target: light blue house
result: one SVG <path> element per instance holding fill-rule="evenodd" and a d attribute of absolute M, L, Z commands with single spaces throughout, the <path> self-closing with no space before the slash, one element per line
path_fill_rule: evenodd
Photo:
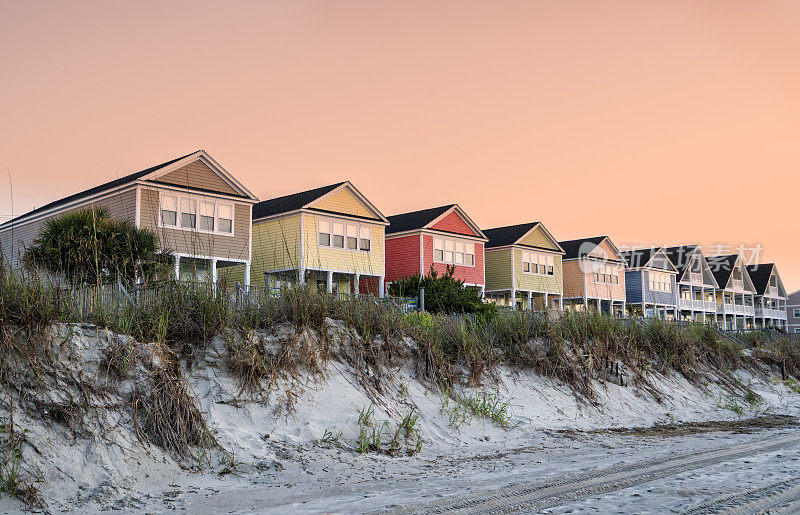
<path fill-rule="evenodd" d="M 676 279 L 678 272 L 662 248 L 644 248 L 628 251 L 620 252 L 626 263 L 625 279 L 626 291 L 626 304 L 632 308 L 640 310 L 643 316 L 674 320 L 678 318 L 677 294 Z"/>

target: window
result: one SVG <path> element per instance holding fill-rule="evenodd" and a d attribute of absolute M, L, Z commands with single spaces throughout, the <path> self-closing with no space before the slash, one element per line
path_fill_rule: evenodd
<path fill-rule="evenodd" d="M 335 222 L 332 224 L 333 228 L 333 248 L 344 248 L 344 223 Z"/>
<path fill-rule="evenodd" d="M 197 208 L 195 200 L 187 198 L 181 198 L 180 205 L 181 203 L 181 227 L 187 229 L 192 229 L 196 228 L 196 214 Z"/>
<path fill-rule="evenodd" d="M 198 226 L 199 230 L 212 232 L 214 231 L 215 217 L 215 204 L 211 202 L 200 201 L 199 225 Z"/>
<path fill-rule="evenodd" d="M 541 253 L 526 251 L 522 251 L 522 267 L 523 273 L 528 273 L 538 275 L 543 275 L 554 276 L 554 256 Z"/>
<path fill-rule="evenodd" d="M 161 224 L 164 226 L 177 226 L 177 197 L 165 195 L 161 197 Z"/>
<path fill-rule="evenodd" d="M 434 237 L 433 242 L 433 252 L 434 262 L 459 265 L 474 266 L 475 262 L 475 246 L 473 242 L 461 240 L 454 240 L 438 237 Z"/>
<path fill-rule="evenodd" d="M 618 269 L 615 266 L 607 264 L 595 264 L 594 269 L 593 278 L 595 283 L 618 285 L 619 281 Z"/>
<path fill-rule="evenodd" d="M 233 206 L 229 204 L 218 204 L 217 208 L 218 216 L 218 231 L 222 233 L 233 234 Z"/>
<path fill-rule="evenodd" d="M 349 223 L 320 219 L 318 222 L 318 244 L 319 246 L 343 249 L 350 251 L 358 251 L 371 252 L 371 226 L 354 223 Z"/>
<path fill-rule="evenodd" d="M 358 246 L 358 226 L 351 224 L 347 224 L 347 250 L 357 250 Z"/>
<path fill-rule="evenodd" d="M 794 308 L 793 311 L 793 317 L 796 318 L 800 318 L 800 309 L 796 308 Z"/>
<path fill-rule="evenodd" d="M 321 246 L 331 246 L 331 232 L 330 228 L 331 224 L 330 222 L 322 219 L 319 223 L 318 244 Z"/>
<path fill-rule="evenodd" d="M 359 250 L 369 252 L 371 249 L 371 228 L 368 226 L 360 226 L 360 243 Z"/>
<path fill-rule="evenodd" d="M 185 230 L 195 230 L 201 232 L 233 235 L 233 205 L 206 199 L 197 199 L 186 196 L 163 194 L 159 198 L 160 206 L 160 226 L 178 228 Z"/>
<path fill-rule="evenodd" d="M 671 291 L 671 280 L 670 275 L 666 273 L 653 271 L 648 271 L 650 288 L 652 291 L 669 292 Z"/>

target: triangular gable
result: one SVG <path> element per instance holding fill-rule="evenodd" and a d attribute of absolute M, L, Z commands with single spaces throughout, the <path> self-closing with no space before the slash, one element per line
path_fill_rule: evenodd
<path fill-rule="evenodd" d="M 663 250 L 664 249 L 658 249 L 653 255 L 650 260 L 647 266 L 654 268 L 676 272 L 677 270 Z"/>
<path fill-rule="evenodd" d="M 586 255 L 597 258 L 624 261 L 624 259 L 616 247 L 607 236 L 596 245 L 597 246 Z"/>
<path fill-rule="evenodd" d="M 259 200 L 254 195 L 203 150 L 201 150 L 143 177 L 142 180 L 173 184 L 177 186 L 204 190 L 208 190 L 226 194 L 243 196 L 253 200 Z"/>
<path fill-rule="evenodd" d="M 742 275 L 744 284 L 744 290 L 751 292 L 755 292 L 756 290 L 749 273 L 746 268 L 744 264 L 744 258 L 740 255 L 736 261 L 736 266 L 740 271 Z"/>
<path fill-rule="evenodd" d="M 541 223 L 538 223 L 527 233 L 517 241 L 517 244 L 534 246 L 540 248 L 551 249 L 558 252 L 564 252 L 559 244 Z"/>
<path fill-rule="evenodd" d="M 699 246 L 695 246 L 685 259 L 686 265 L 682 274 L 677 278 L 678 282 L 689 281 L 689 275 L 692 270 L 692 261 L 697 259 L 700 264 L 703 275 L 703 284 L 709 286 L 719 289 L 720 287 L 717 282 L 712 271 Z"/>
<path fill-rule="evenodd" d="M 378 219 L 385 222 L 387 221 L 381 212 L 372 204 L 348 181 L 338 187 L 303 207 L 305 208 L 314 209 L 365 218 Z"/>
<path fill-rule="evenodd" d="M 777 265 L 773 265 L 772 275 L 776 277 L 777 284 L 778 286 L 779 296 L 784 297 L 788 297 L 787 292 L 781 278 L 777 268 Z M 768 284 L 769 287 L 769 281 Z"/>
<path fill-rule="evenodd" d="M 486 238 L 480 229 L 466 214 L 458 205 L 455 205 L 447 211 L 429 223 L 426 228 L 470 236 L 481 238 Z"/>

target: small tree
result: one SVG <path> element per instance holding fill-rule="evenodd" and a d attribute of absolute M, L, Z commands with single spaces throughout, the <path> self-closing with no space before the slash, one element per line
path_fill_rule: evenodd
<path fill-rule="evenodd" d="M 422 277 L 419 273 L 410 276 L 406 276 L 391 284 L 390 291 L 393 295 L 408 296 L 416 296 L 421 288 L 425 287 L 425 304 L 426 310 L 436 313 L 470 313 L 484 316 L 493 314 L 497 308 L 492 304 L 487 304 L 483 302 L 477 289 L 465 286 L 463 281 L 454 278 L 455 265 L 448 265 L 445 273 L 441 277 L 432 265 L 428 274 Z"/>
<path fill-rule="evenodd" d="M 159 253 L 159 238 L 153 230 L 135 227 L 131 222 L 112 219 L 106 207 L 77 210 L 47 221 L 45 227 L 24 256 L 24 264 L 30 268 L 38 268 L 64 277 L 69 281 L 76 284 L 98 282 L 107 279 L 119 279 L 126 285 L 133 285 L 137 278 L 150 279 L 165 270 L 172 258 L 168 253 Z"/>

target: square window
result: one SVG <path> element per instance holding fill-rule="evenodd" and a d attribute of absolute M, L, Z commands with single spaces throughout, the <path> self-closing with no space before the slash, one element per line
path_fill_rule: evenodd
<path fill-rule="evenodd" d="M 523 262 L 523 272 L 530 272 L 530 263 L 527 262 Z"/>
<path fill-rule="evenodd" d="M 434 252 L 434 259 L 439 262 L 442 262 L 444 259 L 444 251 L 440 249 L 436 249 Z"/>
<path fill-rule="evenodd" d="M 368 227 L 360 227 L 360 250 L 369 252 L 371 249 L 371 228 L 367 226 Z"/>
<path fill-rule="evenodd" d="M 330 229 L 331 225 L 329 221 L 321 220 L 319 223 L 318 245 L 323 246 L 331 246 L 331 238 Z"/>

